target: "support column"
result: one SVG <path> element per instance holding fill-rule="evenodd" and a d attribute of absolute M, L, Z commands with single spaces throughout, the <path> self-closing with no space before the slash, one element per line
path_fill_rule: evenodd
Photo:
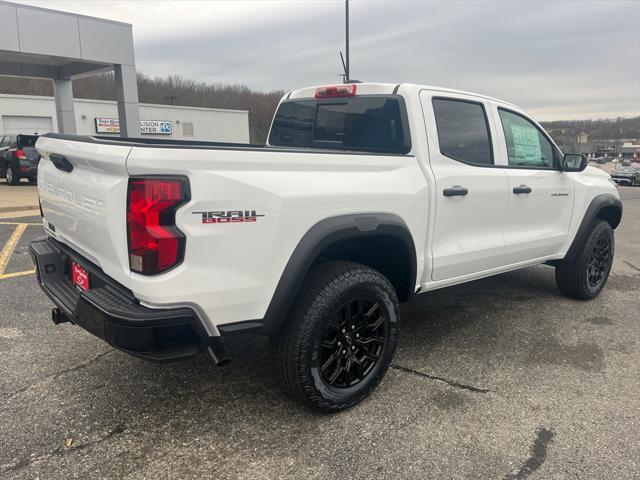
<path fill-rule="evenodd" d="M 130 65 L 114 65 L 116 89 L 116 95 L 120 127 L 120 136 L 125 137 L 140 137 L 140 128 L 138 98 L 136 71 L 135 67 Z"/>
<path fill-rule="evenodd" d="M 58 129 L 59 133 L 72 134 L 76 134 L 77 132 L 75 118 L 72 87 L 72 81 L 69 79 L 54 79 L 54 92 Z"/>

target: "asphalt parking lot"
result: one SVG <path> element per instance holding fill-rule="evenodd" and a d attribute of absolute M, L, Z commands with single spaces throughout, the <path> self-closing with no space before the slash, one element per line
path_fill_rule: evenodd
<path fill-rule="evenodd" d="M 235 337 L 227 344 L 235 361 L 217 370 L 206 355 L 164 366 L 145 362 L 114 350 L 90 334 L 70 324 L 55 326 L 49 321 L 51 304 L 37 286 L 26 248 L 30 240 L 42 233 L 36 217 L 0 220 L 0 250 L 12 241 L 10 256 L 0 256 L 0 479 L 120 478 L 249 478 L 253 479 L 308 478 L 507 478 L 640 478 L 640 189 L 621 188 L 625 209 L 622 224 L 616 232 L 616 258 L 608 286 L 600 297 L 587 303 L 565 299 L 556 289 L 552 267 L 539 266 L 419 296 L 403 308 L 401 338 L 394 364 L 373 396 L 353 409 L 330 417 L 314 414 L 287 398 L 277 385 L 269 363 L 265 338 L 250 336 Z"/>

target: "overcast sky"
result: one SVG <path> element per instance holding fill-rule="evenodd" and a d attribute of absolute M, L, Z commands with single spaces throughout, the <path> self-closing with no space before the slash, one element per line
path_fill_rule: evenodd
<path fill-rule="evenodd" d="M 352 0 L 351 5 L 351 76 L 363 81 L 404 82 L 443 86 L 482 93 L 516 103 L 541 120 L 590 118 L 640 115 L 640 0 L 617 1 L 553 0 L 521 1 L 512 0 L 382 1 Z M 242 83 L 259 90 L 290 89 L 337 82 L 342 69 L 338 52 L 344 48 L 344 2 L 339 0 L 244 1 L 92 0 L 18 0 L 23 3 L 133 23 L 137 70 L 151 76 L 179 75 L 198 81 L 222 83 Z"/>

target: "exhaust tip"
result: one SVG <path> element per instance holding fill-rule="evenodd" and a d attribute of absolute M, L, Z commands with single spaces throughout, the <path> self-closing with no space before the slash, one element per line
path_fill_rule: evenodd
<path fill-rule="evenodd" d="M 51 314 L 51 318 L 53 323 L 57 325 L 63 323 L 70 322 L 69 318 L 58 308 L 57 307 L 52 309 Z"/>
<path fill-rule="evenodd" d="M 231 358 L 222 344 L 219 337 L 211 337 L 210 344 L 207 349 L 208 352 L 217 367 L 221 367 L 230 363 L 232 359 Z"/>

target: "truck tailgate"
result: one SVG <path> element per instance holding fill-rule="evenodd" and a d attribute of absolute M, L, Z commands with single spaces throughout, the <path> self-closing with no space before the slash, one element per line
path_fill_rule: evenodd
<path fill-rule="evenodd" d="M 123 285 L 129 287 L 129 272 L 126 225 L 126 206 L 128 177 L 126 162 L 131 146 L 109 145 L 76 140 L 41 137 L 38 141 L 36 147 L 42 156 L 38 170 L 38 189 L 46 228 L 48 233 L 97 265 L 107 274 Z"/>

